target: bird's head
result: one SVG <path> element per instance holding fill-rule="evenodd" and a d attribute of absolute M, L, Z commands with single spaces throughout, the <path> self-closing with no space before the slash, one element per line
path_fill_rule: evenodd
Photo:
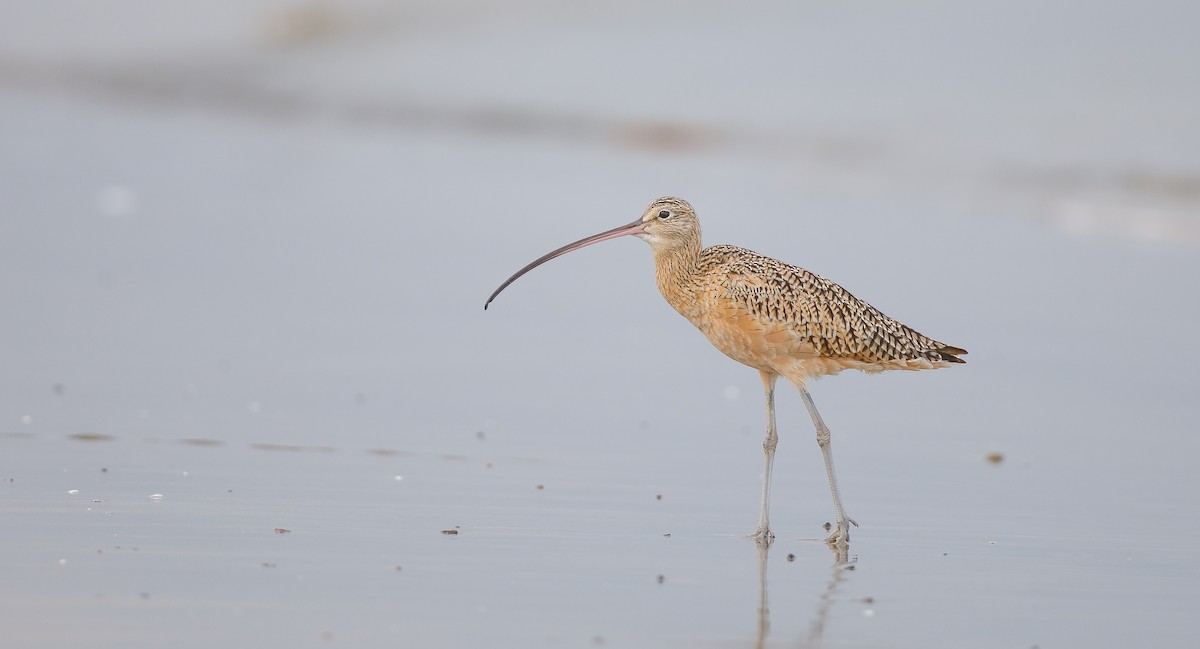
<path fill-rule="evenodd" d="M 641 231 L 633 234 L 650 244 L 656 252 L 681 247 L 698 245 L 700 238 L 700 227 L 698 219 L 691 205 L 683 199 L 672 197 L 664 197 L 656 200 L 649 205 L 638 222 L 641 226 Z"/>
<path fill-rule="evenodd" d="M 628 224 L 585 238 L 552 251 L 530 263 L 513 275 L 496 289 L 486 302 L 484 308 L 505 288 L 530 270 L 554 258 L 599 242 L 627 235 L 635 236 L 647 242 L 656 253 L 692 247 L 698 252 L 700 243 L 700 226 L 693 209 L 687 201 L 672 197 L 663 197 L 651 203 L 640 218 Z"/>

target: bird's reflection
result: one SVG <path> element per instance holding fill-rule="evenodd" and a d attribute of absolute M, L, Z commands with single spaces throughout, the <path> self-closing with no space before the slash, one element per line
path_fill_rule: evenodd
<path fill-rule="evenodd" d="M 843 543 L 828 545 L 834 556 L 831 574 L 819 599 L 819 603 L 805 639 L 799 643 L 799 647 L 819 647 L 822 641 L 827 617 L 839 585 L 844 577 L 846 571 L 853 568 L 853 564 L 848 557 L 848 544 Z M 767 567 L 769 554 L 773 540 L 756 540 L 758 555 L 758 574 L 759 600 L 755 649 L 763 649 L 770 629 L 770 616 L 768 602 Z"/>
<path fill-rule="evenodd" d="M 769 619 L 768 596 L 766 576 L 767 559 L 773 539 L 769 538 L 765 539 L 756 538 L 759 561 L 758 565 L 759 597 L 757 639 L 755 645 L 756 649 L 762 649 L 769 630 Z"/>

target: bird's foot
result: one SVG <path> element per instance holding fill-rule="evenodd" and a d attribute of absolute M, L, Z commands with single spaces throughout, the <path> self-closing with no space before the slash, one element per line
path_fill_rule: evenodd
<path fill-rule="evenodd" d="M 775 536 L 766 524 L 761 524 L 750 536 L 755 539 L 759 543 L 770 543 L 774 540 Z"/>
<path fill-rule="evenodd" d="M 849 539 L 849 527 L 851 524 L 858 528 L 858 523 L 847 517 L 843 520 L 837 521 L 836 527 L 827 522 L 824 529 L 829 530 L 833 528 L 832 532 L 826 539 L 826 543 L 833 545 L 844 545 L 848 543 Z"/>

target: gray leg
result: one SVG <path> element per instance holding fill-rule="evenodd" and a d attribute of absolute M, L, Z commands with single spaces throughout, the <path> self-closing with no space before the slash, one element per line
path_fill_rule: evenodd
<path fill-rule="evenodd" d="M 774 538 L 774 534 L 770 531 L 768 522 L 769 496 L 774 454 L 778 440 L 776 425 L 774 391 L 777 374 L 760 370 L 760 377 L 762 381 L 766 399 L 767 421 L 767 429 L 763 444 L 765 462 L 763 478 L 763 485 L 760 515 L 758 526 L 753 535 L 758 541 L 768 541 Z"/>
<path fill-rule="evenodd" d="M 798 388 L 815 426 L 817 441 L 822 452 L 827 472 L 828 481 L 835 509 L 836 527 L 826 540 L 830 543 L 846 543 L 849 538 L 849 524 L 859 525 L 847 516 L 841 500 L 833 465 L 830 447 L 830 432 L 820 416 L 810 395 L 803 385 L 797 384 Z"/>

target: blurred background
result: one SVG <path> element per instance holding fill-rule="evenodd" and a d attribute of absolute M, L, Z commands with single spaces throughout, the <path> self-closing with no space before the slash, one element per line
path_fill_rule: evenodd
<path fill-rule="evenodd" d="M 304 436 L 394 434 L 399 418 L 420 429 L 480 428 L 515 415 L 523 391 L 561 389 L 594 404 L 586 390 L 626 391 L 597 375 L 607 363 L 677 381 L 738 382 L 756 390 L 754 373 L 723 365 L 655 295 L 648 252 L 629 240 L 584 253 L 523 279 L 484 318 L 481 301 L 509 273 L 548 249 L 630 219 L 659 194 L 678 194 L 696 203 L 709 242 L 743 245 L 827 275 L 915 327 L 975 350 L 982 325 L 1004 331 L 995 352 L 1030 354 L 1043 326 L 1086 332 L 1089 315 L 1056 325 L 1034 287 L 992 288 L 1021 280 L 1029 262 L 998 249 L 991 229 L 1132 254 L 1193 255 L 1200 242 L 1200 85 L 1190 3 L 855 3 L 231 2 L 9 2 L 0 29 L 0 90 L 3 94 L 3 294 L 9 306 L 1 419 L 10 427 Z M 1078 290 L 1095 285 L 1065 256 L 1055 266 Z M 1171 302 L 1171 277 L 1128 288 Z M 504 380 L 518 363 L 531 374 L 558 373 L 557 381 Z M 678 370 L 685 354 L 713 363 L 702 375 Z"/>
<path fill-rule="evenodd" d="M 9 513 L 26 521 L 8 532 L 10 604 L 46 582 L 27 554 L 62 536 L 67 472 L 91 471 L 98 452 L 128 466 L 126 489 L 141 498 L 183 467 L 243 480 L 251 468 L 281 485 L 349 488 L 373 472 L 412 491 L 377 495 L 381 529 L 432 502 L 486 531 L 517 498 L 486 500 L 555 475 L 618 516 L 577 520 L 579 497 L 552 511 L 562 530 L 625 525 L 620 489 L 675 490 L 675 525 L 701 534 L 750 532 L 757 502 L 762 406 L 757 374 L 722 357 L 660 300 L 645 245 L 622 239 L 550 263 L 511 286 L 484 314 L 482 301 L 509 274 L 547 250 L 634 219 L 653 198 L 670 193 L 691 200 L 704 223 L 706 243 L 734 243 L 818 272 L 927 335 L 969 349 L 968 365 L 936 373 L 840 376 L 816 383 L 812 394 L 833 430 L 847 504 L 856 518 L 903 536 L 907 520 L 1027 539 L 1044 531 L 1098 538 L 1127 521 L 1115 557 L 1143 538 L 1133 522 L 1173 520 L 1177 532 L 1195 532 L 1194 401 L 1200 258 L 1200 8 L 1190 2 L 771 2 L 325 1 L 50 0 L 0 3 L 0 409 L 0 471 Z M 776 525 L 812 536 L 828 514 L 821 465 L 808 418 L 791 392 L 781 395 Z M 971 640 L 977 609 L 937 637 L 917 614 L 898 632 L 879 625 L 841 638 L 846 646 L 870 646 L 884 637 L 912 647 Z M 997 630 L 1040 629 L 1016 642 L 1081 638 L 1036 609 Z M 1184 593 L 1184 582 L 1131 569 L 1119 591 Z M 646 623 L 656 646 L 695 646 L 694 637 L 741 637 Z M 432 606 L 420 624 L 392 626 L 390 639 L 430 638 L 446 619 Z M 1090 630 L 1092 647 L 1135 635 L 1129 617 Z M 538 638 L 494 620 L 490 641 L 534 647 Z M 263 449 L 323 450 L 322 459 L 300 470 Z M 1170 607 L 1142 613 L 1172 641 L 1184 637 Z M 101 587 L 65 582 L 43 593 L 52 604 Z M 1200 561 L 1180 543 L 1164 550 L 1194 575 Z M 517 528 L 517 537 L 547 526 L 535 507 Z M 1072 580 L 1096 574 L 1090 565 L 1068 564 Z M 149 444 L 190 440 L 221 449 Z M 587 629 L 579 642 L 617 635 Z M 322 626 L 298 638 L 326 641 Z"/>

